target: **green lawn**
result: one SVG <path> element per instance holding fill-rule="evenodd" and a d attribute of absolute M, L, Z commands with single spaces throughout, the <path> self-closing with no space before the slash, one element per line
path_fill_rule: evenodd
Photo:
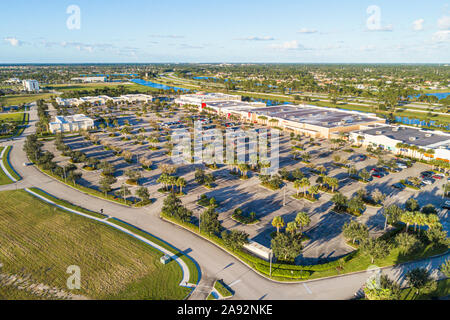
<path fill-rule="evenodd" d="M 96 212 L 91 211 L 81 207 L 74 205 L 71 203 L 67 201 L 60 199 L 48 194 L 41 190 L 37 188 L 30 188 L 30 192 L 31 191 L 57 204 L 73 210 L 78 211 L 97 218 L 106 218 L 106 216 Z"/>
<path fill-rule="evenodd" d="M 48 99 L 55 95 L 56 94 L 43 93 L 41 94 L 35 94 L 13 95 L 9 95 L 2 97 L 0 97 L 0 104 L 5 105 L 3 106 L 17 105 L 29 103 L 36 101 L 40 99 Z"/>
<path fill-rule="evenodd" d="M 29 114 L 27 113 L 6 113 L 4 114 L 0 114 L 0 121 L 12 123 L 13 121 L 18 126 L 14 132 L 8 135 L 0 136 L 0 139 L 10 138 L 14 136 L 18 136 L 22 134 L 25 129 L 26 126 L 29 122 Z"/>
<path fill-rule="evenodd" d="M 4 185 L 11 184 L 12 182 L 9 178 L 3 171 L 3 170 L 0 169 L 0 185 Z M 0 147 L 0 154 L 3 151 L 4 147 Z"/>
<path fill-rule="evenodd" d="M 68 266 L 77 265 L 81 270 L 81 289 L 70 292 L 79 295 L 94 299 L 183 299 L 191 290 L 179 286 L 183 273 L 175 261 L 164 266 L 158 261 L 162 254 L 144 243 L 120 231 L 100 223 L 66 212 L 39 200 L 23 190 L 0 192 L 0 246 L 1 273 L 29 279 L 30 284 L 44 284 L 68 292 L 66 281 L 69 276 L 66 272 Z M 20 290 L 11 287 L 3 288 L 6 283 L 0 283 L 0 299 L 42 299 L 42 295 L 26 289 Z M 44 298 L 56 298 L 51 295 Z"/>
<path fill-rule="evenodd" d="M 438 281 L 437 289 L 433 291 L 425 291 L 416 296 L 416 293 L 414 289 L 409 288 L 402 290 L 401 299 L 402 300 L 427 300 L 438 297 L 445 297 L 450 296 L 450 279 L 446 279 L 444 280 Z"/>
<path fill-rule="evenodd" d="M 9 155 L 11 151 L 12 147 L 10 146 L 6 147 L 7 150 L 6 150 L 4 155 L 2 159 L 0 160 L 2 161 L 4 166 L 10 175 L 16 179 L 17 181 L 21 180 L 21 178 L 13 169 L 10 164 L 8 160 L 9 159 Z"/>

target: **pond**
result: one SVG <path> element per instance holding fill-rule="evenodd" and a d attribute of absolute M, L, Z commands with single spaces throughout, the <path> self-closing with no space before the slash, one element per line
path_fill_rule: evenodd
<path fill-rule="evenodd" d="M 179 87 L 169 86 L 163 84 L 155 83 L 150 81 L 146 81 L 141 79 L 134 79 L 130 80 L 130 81 L 137 84 L 146 86 L 158 89 L 167 90 L 181 91 L 186 92 L 190 90 L 188 89 Z"/>

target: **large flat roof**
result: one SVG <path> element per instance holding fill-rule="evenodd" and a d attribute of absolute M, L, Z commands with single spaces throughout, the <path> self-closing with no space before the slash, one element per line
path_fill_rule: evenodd
<path fill-rule="evenodd" d="M 435 145 L 439 145 L 450 144 L 450 135 L 442 133 L 438 133 L 431 131 L 426 131 L 409 127 L 403 126 L 382 126 L 361 131 L 362 133 L 375 136 L 383 135 L 391 139 L 400 141 L 404 143 L 415 145 L 421 147 L 430 147 Z"/>
<path fill-rule="evenodd" d="M 253 109 L 252 112 L 261 115 L 292 121 L 314 125 L 327 128 L 357 125 L 379 120 L 383 120 L 382 119 L 363 113 L 320 107 L 308 105 L 283 105 L 279 106 Z"/>

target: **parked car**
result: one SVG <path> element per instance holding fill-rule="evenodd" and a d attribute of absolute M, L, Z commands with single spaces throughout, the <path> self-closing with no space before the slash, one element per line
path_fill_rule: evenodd
<path fill-rule="evenodd" d="M 427 178 L 422 181 L 425 185 L 430 185 L 434 184 L 435 180 L 431 178 Z"/>
<path fill-rule="evenodd" d="M 380 173 L 378 172 L 373 172 L 372 175 L 372 177 L 381 178 L 384 176 Z"/>
<path fill-rule="evenodd" d="M 404 190 L 406 187 L 404 184 L 400 183 L 396 183 L 391 186 L 393 187 L 400 190 Z"/>
<path fill-rule="evenodd" d="M 444 209 L 450 210 L 450 201 L 445 201 L 445 203 L 441 206 L 443 210 Z"/>
<path fill-rule="evenodd" d="M 436 174 L 431 177 L 434 179 L 440 180 L 445 178 L 445 175 L 443 174 Z"/>
<path fill-rule="evenodd" d="M 409 167 L 407 165 L 403 163 L 397 162 L 397 166 L 402 169 L 406 169 Z"/>

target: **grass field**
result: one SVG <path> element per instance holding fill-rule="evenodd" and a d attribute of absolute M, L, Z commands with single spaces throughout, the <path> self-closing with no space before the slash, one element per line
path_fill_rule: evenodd
<path fill-rule="evenodd" d="M 3 171 L 3 170 L 0 169 L 0 185 L 4 185 L 11 184 L 12 182 L 9 178 Z M 0 154 L 3 151 L 4 147 L 0 147 Z"/>
<path fill-rule="evenodd" d="M 93 91 L 97 89 L 102 89 L 106 87 L 110 88 L 111 87 L 116 87 L 121 85 L 125 87 L 126 89 L 143 93 L 150 92 L 159 91 L 153 88 L 132 83 L 93 83 L 91 84 L 69 84 L 51 85 L 45 86 L 46 89 L 60 91 L 58 92 L 79 91 L 87 90 L 89 91 Z"/>
<path fill-rule="evenodd" d="M 5 114 L 0 114 L 0 121 L 8 122 L 10 123 L 15 122 L 18 126 L 14 132 L 8 135 L 0 135 L 0 139 L 10 138 L 14 136 L 18 136 L 22 134 L 26 127 L 26 126 L 29 122 L 29 114 L 27 113 L 3 113 Z"/>
<path fill-rule="evenodd" d="M 5 106 L 17 105 L 29 103 L 36 101 L 40 99 L 48 99 L 53 96 L 55 96 L 55 94 L 45 93 L 41 93 L 43 94 L 36 94 L 14 95 L 9 95 L 2 97 L 0 97 L 0 104 L 4 105 Z"/>
<path fill-rule="evenodd" d="M 0 275 L 11 275 L 27 279 L 30 284 L 42 284 L 72 293 L 94 299 L 183 299 L 190 290 L 179 286 L 183 274 L 176 261 L 164 266 L 158 261 L 162 254 L 144 243 L 124 233 L 102 224 L 58 209 L 43 202 L 22 190 L 0 192 L 0 244 L 0 262 L 4 265 L 0 270 Z M 42 296 L 28 289 L 17 290 L 9 286 L 1 289 L 0 299 L 41 299 Z M 69 291 L 66 287 L 66 281 L 70 275 L 66 273 L 67 267 L 75 264 L 81 268 L 81 290 Z"/>

